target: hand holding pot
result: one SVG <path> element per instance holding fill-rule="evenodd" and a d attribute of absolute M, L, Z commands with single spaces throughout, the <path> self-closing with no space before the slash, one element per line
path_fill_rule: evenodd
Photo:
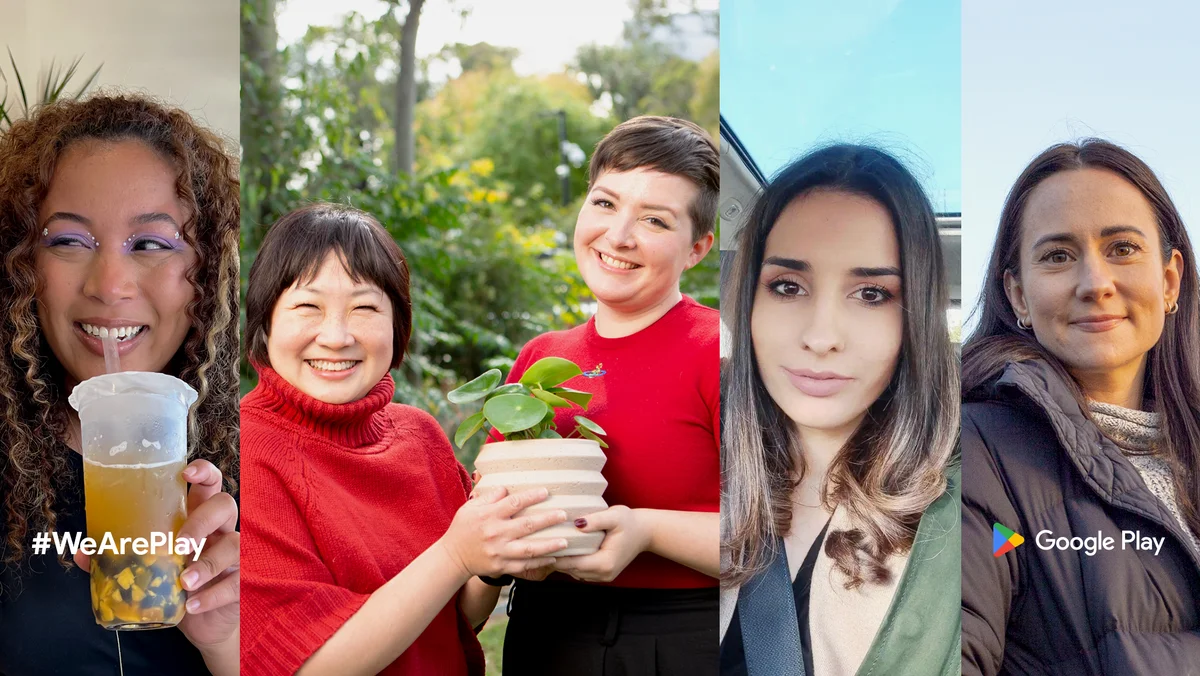
<path fill-rule="evenodd" d="M 556 570 L 567 573 L 578 580 L 593 582 L 612 582 L 637 555 L 649 547 L 650 532 L 639 520 L 637 511 L 622 505 L 614 505 L 603 511 L 591 514 L 574 522 L 581 532 L 608 531 L 599 549 L 594 555 L 561 557 L 553 563 Z"/>
<path fill-rule="evenodd" d="M 528 490 L 508 496 L 505 488 L 499 487 L 474 491 L 471 498 L 459 509 L 446 533 L 439 542 L 467 576 L 480 575 L 494 577 L 506 574 L 514 574 L 551 565 L 556 561 L 547 554 L 568 546 L 566 540 L 558 538 L 553 539 L 517 541 L 522 537 L 565 521 L 567 517 L 565 512 L 558 510 L 516 518 L 512 517 L 528 506 L 544 501 L 549 496 L 545 488 Z"/>

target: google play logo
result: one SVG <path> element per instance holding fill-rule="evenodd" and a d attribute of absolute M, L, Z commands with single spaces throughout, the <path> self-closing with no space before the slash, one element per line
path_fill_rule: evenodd
<path fill-rule="evenodd" d="M 999 557 L 1014 549 L 1025 541 L 1024 537 L 999 523 L 994 523 L 993 528 L 993 553 L 994 557 Z"/>

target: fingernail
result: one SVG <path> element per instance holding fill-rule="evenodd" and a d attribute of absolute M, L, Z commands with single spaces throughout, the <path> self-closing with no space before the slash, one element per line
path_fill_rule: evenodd
<path fill-rule="evenodd" d="M 199 600 L 195 599 L 191 599 L 186 602 L 186 607 L 189 612 L 195 613 L 200 608 L 200 604 Z"/>
<path fill-rule="evenodd" d="M 192 590 L 199 578 L 199 573 L 195 571 L 188 571 L 183 574 L 182 579 L 184 585 L 188 590 Z"/>
<path fill-rule="evenodd" d="M 566 521 L 568 518 L 568 514 L 564 511 L 560 510 L 557 515 L 557 518 L 561 521 Z"/>
<path fill-rule="evenodd" d="M 584 518 L 579 518 L 574 521 L 574 525 L 578 528 L 583 528 L 587 526 L 587 520 Z"/>
<path fill-rule="evenodd" d="M 184 470 L 183 474 L 188 477 L 194 477 L 197 473 L 199 469 L 194 466 L 189 466 Z"/>

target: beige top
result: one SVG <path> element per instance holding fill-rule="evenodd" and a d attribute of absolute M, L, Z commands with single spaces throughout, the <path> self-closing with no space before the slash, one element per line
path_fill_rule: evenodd
<path fill-rule="evenodd" d="M 891 556 L 884 564 L 892 573 L 890 584 L 884 585 L 865 584 L 851 591 L 845 588 L 846 577 L 838 571 L 822 545 L 813 570 L 809 596 L 809 624 L 814 672 L 814 676 L 849 676 L 855 674 L 864 660 L 887 613 L 908 560 L 907 554 Z M 737 599 L 737 588 L 728 588 L 723 585 L 720 602 L 720 633 L 722 641 L 731 622 Z M 852 527 L 848 510 L 840 506 L 833 513 L 827 533 Z"/>

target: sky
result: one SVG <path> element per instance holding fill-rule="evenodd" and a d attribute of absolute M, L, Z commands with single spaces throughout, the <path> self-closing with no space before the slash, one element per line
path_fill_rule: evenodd
<path fill-rule="evenodd" d="M 485 0 L 467 1 L 427 0 L 422 12 L 417 39 L 417 56 L 424 57 L 437 52 L 446 44 L 457 42 L 468 44 L 481 42 L 519 48 L 522 54 L 514 61 L 514 70 L 521 75 L 559 73 L 573 57 L 580 46 L 591 43 L 616 44 L 621 38 L 624 23 L 633 13 L 627 0 L 591 0 L 587 2 L 565 2 L 561 0 Z M 286 0 L 276 20 L 281 44 L 289 44 L 299 39 L 309 25 L 334 25 L 349 11 L 356 11 L 372 19 L 381 16 L 388 4 L 379 0 Z M 700 9 L 716 9 L 718 0 L 701 0 Z M 454 10 L 471 9 L 465 20 Z"/>
<path fill-rule="evenodd" d="M 841 2 L 796 2 L 792 0 L 724 0 L 721 4 L 721 112 L 766 176 L 816 145 L 836 141 L 867 142 L 880 145 L 902 159 L 923 183 L 938 212 L 958 212 L 961 206 L 960 161 L 960 0 L 845 0 Z"/>
<path fill-rule="evenodd" d="M 1136 154 L 1156 172 L 1180 211 L 1194 244 L 1200 244 L 1200 136 L 1196 129 L 1200 118 L 1200 43 L 1196 39 L 1196 26 L 1200 25 L 1200 4 L 1187 0 L 1165 0 L 1153 3 L 1130 3 L 1123 0 L 1007 0 L 1003 2 L 964 2 L 962 21 L 962 161 L 964 310 L 974 308 L 1005 195 L 1028 162 L 1051 144 L 1095 135 L 1119 143 Z"/>

